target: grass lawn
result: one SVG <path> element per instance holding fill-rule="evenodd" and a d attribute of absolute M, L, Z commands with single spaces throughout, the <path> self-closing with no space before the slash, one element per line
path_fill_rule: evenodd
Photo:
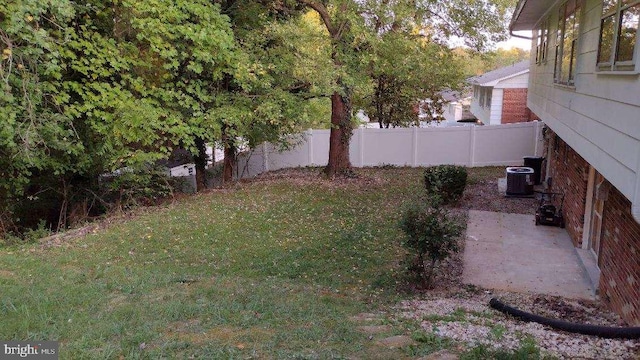
<path fill-rule="evenodd" d="M 182 199 L 173 204 L 143 212 L 128 221 L 116 221 L 105 229 L 51 248 L 30 244 L 0 249 L 0 340 L 57 340 L 61 342 L 61 358 L 83 359 L 110 358 L 343 358 L 355 356 L 362 358 L 408 358 L 421 349 L 384 350 L 359 329 L 363 324 L 350 318 L 361 313 L 383 310 L 398 300 L 397 284 L 403 277 L 401 235 L 397 225 L 400 206 L 422 192 L 422 169 L 358 169 L 361 179 L 333 183 L 319 178 L 317 169 L 300 170 L 289 175 L 247 183 Z M 386 320 L 389 328 L 384 335 L 411 334 L 413 325 Z"/>

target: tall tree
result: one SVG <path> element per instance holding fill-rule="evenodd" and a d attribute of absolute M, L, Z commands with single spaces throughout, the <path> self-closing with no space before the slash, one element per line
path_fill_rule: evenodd
<path fill-rule="evenodd" d="M 475 48 L 482 48 L 494 41 L 504 39 L 507 8 L 514 1 L 508 0 L 486 0 L 472 1 L 454 0 L 446 1 L 416 0 L 299 0 L 298 2 L 316 11 L 320 16 L 331 39 L 332 57 L 335 67 L 339 69 L 334 80 L 336 87 L 331 97 L 332 103 L 331 129 L 329 161 L 325 171 L 327 175 L 332 176 L 348 171 L 351 166 L 349 158 L 349 143 L 353 129 L 351 119 L 354 96 L 354 80 L 362 71 L 362 66 L 368 62 L 372 44 L 379 35 L 389 32 L 402 32 L 413 31 L 418 27 L 433 43 L 446 44 L 454 37 Z"/>

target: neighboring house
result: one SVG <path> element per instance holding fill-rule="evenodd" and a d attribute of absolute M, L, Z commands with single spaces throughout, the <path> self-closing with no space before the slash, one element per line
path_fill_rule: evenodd
<path fill-rule="evenodd" d="M 534 30 L 527 106 L 548 126 L 546 133 L 547 177 L 551 178 L 550 185 L 551 190 L 565 193 L 566 229 L 580 253 L 592 256 L 599 271 L 596 275 L 600 298 L 630 323 L 640 325 L 640 198 L 640 45 L 638 41 L 638 20 L 640 12 L 640 0 L 588 0 L 582 1 L 520 0 L 510 24 L 510 31 Z"/>
<path fill-rule="evenodd" d="M 470 95 L 462 94 L 460 92 L 452 90 L 446 90 L 439 93 L 443 100 L 442 115 L 446 121 L 452 124 L 455 124 L 459 122 L 474 122 L 478 119 L 472 114 L 470 110 L 472 98 Z"/>
<path fill-rule="evenodd" d="M 466 81 L 473 86 L 473 99 L 471 103 L 471 112 L 483 123 L 487 125 L 492 125 L 521 122 L 528 122 L 536 119 L 526 105 L 528 80 L 529 74 L 529 60 L 525 61 L 491 71 L 479 76 L 470 78 Z"/>

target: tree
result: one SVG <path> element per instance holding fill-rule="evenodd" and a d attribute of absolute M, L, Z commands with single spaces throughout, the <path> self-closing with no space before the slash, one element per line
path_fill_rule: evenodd
<path fill-rule="evenodd" d="M 239 49 L 242 55 L 235 71 L 227 77 L 221 86 L 221 95 L 214 115 L 222 125 L 222 140 L 225 150 L 223 177 L 225 181 L 231 180 L 237 165 L 235 160 L 239 143 L 252 148 L 266 141 L 285 147 L 290 146 L 290 136 L 305 129 L 310 122 L 307 110 L 311 104 L 310 99 L 323 96 L 326 81 L 319 75 L 330 67 L 324 59 L 328 58 L 328 48 L 322 35 L 317 30 L 316 21 L 303 11 L 304 7 L 288 6 L 282 2 L 237 0 L 223 2 L 223 12 L 229 16 L 236 36 L 239 40 Z"/>
<path fill-rule="evenodd" d="M 490 71 L 517 63 L 529 59 L 529 51 L 517 48 L 505 49 L 499 49 L 481 52 L 468 48 L 457 48 L 453 50 L 456 57 L 463 66 L 462 70 L 465 77 L 477 76 Z"/>
<path fill-rule="evenodd" d="M 359 1 L 339 0 L 298 0 L 303 4 L 317 12 L 322 20 L 331 40 L 332 58 L 337 71 L 334 76 L 335 89 L 331 96 L 332 106 L 329 161 L 324 173 L 331 176 L 349 171 L 351 166 L 349 158 L 349 144 L 353 128 L 351 121 L 355 86 L 365 64 L 369 63 L 368 58 L 372 53 L 372 44 L 377 41 L 379 35 L 389 32 L 403 32 L 412 31 L 419 27 L 433 43 L 445 44 L 454 36 L 463 40 L 467 44 L 476 48 L 483 48 L 492 41 L 500 40 L 505 37 L 506 9 L 513 2 L 509 0 L 464 1 L 454 0 L 443 2 L 407 0 L 363 0 Z"/>
<path fill-rule="evenodd" d="M 367 115 L 374 121 L 379 122 L 380 128 L 403 126 L 418 125 L 419 119 L 415 108 L 420 105 L 427 114 L 435 114 L 441 112 L 436 108 L 438 104 L 438 92 L 445 88 L 457 88 L 463 79 L 460 65 L 447 47 L 424 39 L 421 35 L 398 32 L 389 32 L 382 35 L 375 49 L 375 58 L 370 64 L 368 73 L 373 81 L 373 92 L 362 100 L 362 107 Z M 431 99 L 431 102 L 425 102 L 424 99 Z"/>

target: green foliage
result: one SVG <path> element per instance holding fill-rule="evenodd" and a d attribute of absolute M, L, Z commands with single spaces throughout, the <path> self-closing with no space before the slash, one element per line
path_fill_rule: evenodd
<path fill-rule="evenodd" d="M 444 205 L 457 201 L 461 198 L 467 183 L 467 170 L 464 166 L 448 165 L 440 165 L 429 167 L 425 170 L 424 179 L 425 186 L 429 195 L 439 197 Z"/>
<path fill-rule="evenodd" d="M 459 250 L 459 241 L 457 237 L 461 234 L 464 228 L 464 222 L 459 218 L 454 216 L 437 202 L 423 201 L 416 201 L 408 206 L 403 212 L 400 223 L 400 227 L 405 234 L 404 246 L 411 251 L 416 258 L 417 264 L 422 276 L 423 284 L 428 287 L 432 286 L 432 280 L 435 268 L 438 263 Z"/>
<path fill-rule="evenodd" d="M 109 202 L 115 204 L 122 209 L 126 209 L 142 205 L 156 205 L 161 201 L 173 195 L 173 190 L 177 180 L 169 177 L 166 170 L 162 167 L 143 166 L 139 168 L 126 168 L 118 170 L 112 175 L 103 177 L 102 184 L 107 195 L 105 197 Z"/>
<path fill-rule="evenodd" d="M 482 74 L 502 67 L 509 66 L 522 61 L 528 60 L 530 56 L 530 52 L 519 48 L 503 49 L 498 49 L 485 52 L 480 52 L 467 48 L 457 48 L 452 51 L 462 66 L 461 70 L 463 71 L 465 77 L 477 76 Z"/>

